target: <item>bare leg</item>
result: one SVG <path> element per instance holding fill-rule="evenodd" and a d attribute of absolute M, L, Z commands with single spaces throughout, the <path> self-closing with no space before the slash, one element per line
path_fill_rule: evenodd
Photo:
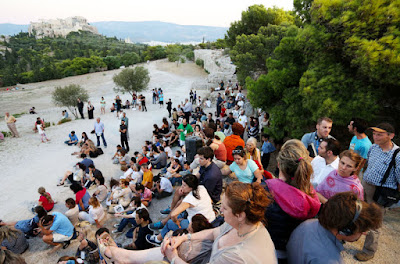
<path fill-rule="evenodd" d="M 110 246 L 106 248 L 105 252 L 104 252 L 106 256 L 110 257 L 115 263 L 120 264 L 126 264 L 145 263 L 149 261 L 159 261 L 163 260 L 164 256 L 161 252 L 161 248 L 160 247 L 144 250 L 132 251 Z"/>
<path fill-rule="evenodd" d="M 60 184 L 64 184 L 65 181 L 72 172 L 71 171 L 67 171 L 64 176 L 61 182 L 60 183 Z"/>

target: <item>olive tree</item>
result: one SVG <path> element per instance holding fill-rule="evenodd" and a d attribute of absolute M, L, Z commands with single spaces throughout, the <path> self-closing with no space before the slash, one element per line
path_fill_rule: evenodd
<path fill-rule="evenodd" d="M 76 110 L 77 102 L 78 97 L 82 102 L 87 101 L 88 101 L 89 96 L 87 91 L 79 85 L 73 84 L 63 87 L 56 87 L 52 95 L 53 102 L 54 102 L 56 106 L 65 107 L 66 107 L 74 114 L 75 118 L 79 118 L 78 117 Z"/>
<path fill-rule="evenodd" d="M 146 89 L 150 80 L 149 73 L 147 69 L 141 66 L 138 66 L 134 68 L 127 68 L 121 71 L 120 73 L 113 76 L 113 80 L 117 87 L 113 89 L 117 92 L 128 93 L 133 96 L 133 93 L 137 93 Z"/>

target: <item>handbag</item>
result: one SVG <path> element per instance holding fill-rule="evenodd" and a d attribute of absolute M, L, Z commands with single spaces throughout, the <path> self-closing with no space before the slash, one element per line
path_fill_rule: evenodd
<path fill-rule="evenodd" d="M 393 154 L 392 159 L 380 183 L 380 186 L 376 186 L 375 192 L 374 193 L 373 200 L 378 204 L 386 208 L 391 206 L 394 204 L 398 203 L 400 200 L 400 192 L 396 189 L 389 188 L 381 186 L 386 183 L 388 177 L 389 177 L 392 167 L 396 168 L 395 160 L 396 156 L 400 150 L 400 148 L 399 148 L 395 150 Z"/>

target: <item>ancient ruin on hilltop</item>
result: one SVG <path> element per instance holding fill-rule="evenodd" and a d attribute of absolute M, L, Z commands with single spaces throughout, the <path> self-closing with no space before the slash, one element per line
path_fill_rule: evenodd
<path fill-rule="evenodd" d="M 71 32 L 76 32 L 80 30 L 83 31 L 88 31 L 93 33 L 98 34 L 97 28 L 93 26 L 89 25 L 89 24 L 85 18 L 77 16 L 73 17 L 69 17 L 65 19 L 57 19 L 45 20 L 43 19 L 38 22 L 31 22 L 28 30 L 30 35 L 34 35 L 36 38 L 64 36 L 65 37 Z"/>

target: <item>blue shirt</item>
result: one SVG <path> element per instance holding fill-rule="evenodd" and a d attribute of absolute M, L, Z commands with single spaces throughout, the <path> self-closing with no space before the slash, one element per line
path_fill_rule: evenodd
<path fill-rule="evenodd" d="M 66 216 L 61 213 L 57 212 L 55 212 L 51 214 L 54 215 L 54 218 L 52 226 L 49 228 L 54 232 L 69 237 L 73 235 L 74 226 L 72 224 Z"/>
<path fill-rule="evenodd" d="M 96 134 L 102 134 L 104 130 L 104 126 L 103 122 L 100 121 L 98 124 L 97 120 L 94 125 L 94 129 Z"/>
<path fill-rule="evenodd" d="M 74 142 L 74 141 L 78 142 L 78 139 L 75 133 L 74 135 L 70 134 L 69 134 L 69 137 L 72 142 Z"/>
<path fill-rule="evenodd" d="M 265 154 L 270 153 L 275 151 L 276 149 L 272 144 L 272 143 L 268 141 L 264 141 L 264 142 L 261 149 L 262 153 Z"/>
<path fill-rule="evenodd" d="M 366 137 L 362 139 L 357 139 L 357 137 L 355 135 L 351 140 L 349 148 L 351 150 L 353 150 L 365 159 L 367 159 L 368 152 L 372 144 L 368 137 Z"/>
<path fill-rule="evenodd" d="M 393 143 L 393 147 L 390 151 L 384 152 L 379 145 L 375 144 L 372 145 L 368 153 L 368 165 L 363 177 L 363 180 L 368 183 L 376 186 L 380 186 L 380 183 L 383 178 L 386 171 L 392 159 L 393 154 L 395 149 L 399 148 L 397 145 Z M 400 153 L 398 153 L 395 160 L 396 168 L 392 168 L 386 182 L 383 186 L 388 188 L 397 189 L 400 182 Z"/>
<path fill-rule="evenodd" d="M 88 173 L 89 173 L 89 165 L 92 165 L 90 164 L 94 165 L 94 163 L 91 159 L 87 158 L 84 158 L 80 163 L 84 164 L 86 167 L 86 168 L 85 172 Z"/>
<path fill-rule="evenodd" d="M 316 154 L 316 155 L 312 155 L 310 156 L 315 156 L 318 154 L 318 149 L 319 145 L 322 140 L 322 138 L 319 138 L 316 131 L 314 132 L 304 134 L 301 140 L 305 147 L 310 151 L 310 148 L 308 147 L 312 146 L 315 148 Z M 336 139 L 330 135 L 329 134 L 327 138 L 329 138 Z M 312 154 L 311 152 L 310 154 Z"/>
<path fill-rule="evenodd" d="M 340 253 L 344 248 L 341 242 L 331 232 L 320 225 L 318 219 L 310 219 L 299 225 L 292 233 L 287 245 L 287 254 L 289 263 L 302 263 L 323 264 L 327 263 L 334 264 L 344 263 Z"/>
<path fill-rule="evenodd" d="M 247 167 L 243 170 L 234 162 L 229 166 L 231 171 L 234 172 L 240 182 L 247 183 L 252 183 L 252 182 L 254 178 L 254 173 L 258 168 L 257 164 L 252 160 L 248 159 L 247 162 Z"/>

